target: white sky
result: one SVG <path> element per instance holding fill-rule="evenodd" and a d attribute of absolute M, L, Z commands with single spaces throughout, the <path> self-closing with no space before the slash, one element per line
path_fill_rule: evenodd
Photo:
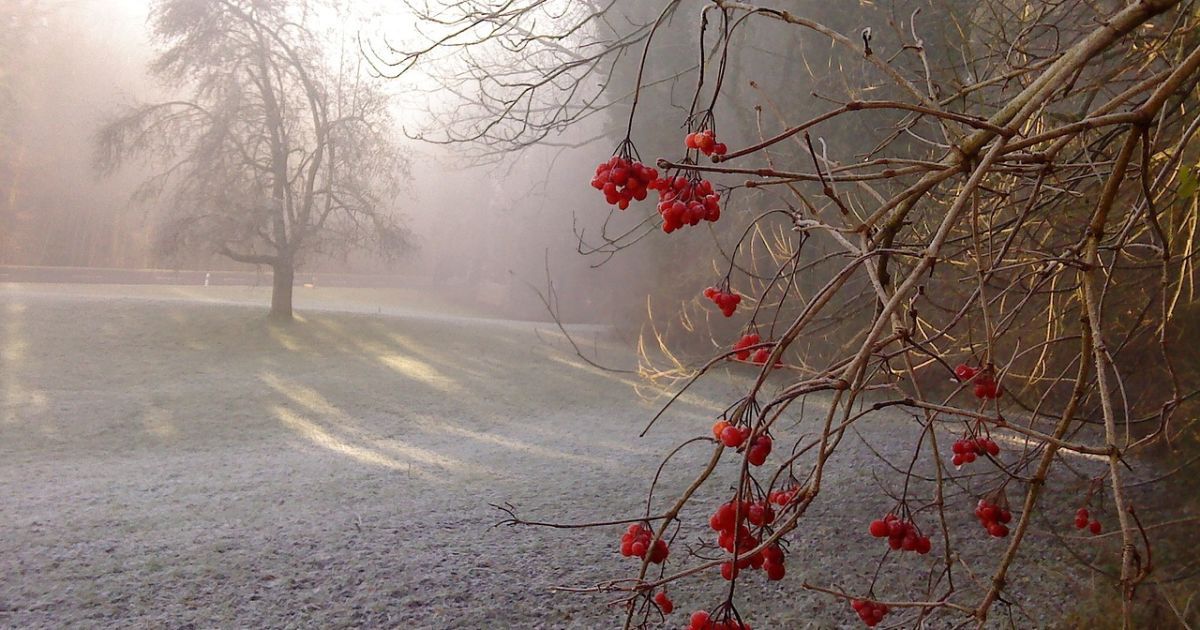
<path fill-rule="evenodd" d="M 59 0 L 65 10 L 76 11 L 87 17 L 87 21 L 99 36 L 112 40 L 115 54 L 134 54 L 147 59 L 154 54 L 147 23 L 151 0 Z M 361 33 L 364 38 L 369 37 L 378 43 L 384 34 L 394 43 L 413 42 L 419 37 L 412 18 L 403 13 L 404 8 L 399 2 L 357 1 L 348 3 L 368 27 Z M 415 84 L 422 87 L 432 85 L 417 72 L 397 79 L 384 81 L 381 85 L 385 91 L 401 97 L 397 100 L 396 119 L 403 124 L 412 124 L 423 116 L 423 112 L 413 112 L 404 106 L 403 94 Z M 353 26 L 347 34 L 347 57 L 358 54 L 357 46 L 353 39 L 356 34 Z M 327 23 L 317 22 L 318 26 L 336 30 L 339 26 L 338 17 L 331 12 Z M 330 51 L 333 56 L 337 51 Z"/>

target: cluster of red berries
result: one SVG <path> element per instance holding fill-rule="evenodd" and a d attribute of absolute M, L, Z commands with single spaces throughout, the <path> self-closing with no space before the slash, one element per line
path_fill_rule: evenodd
<path fill-rule="evenodd" d="M 800 492 L 800 487 L 794 487 L 789 489 L 774 491 L 770 492 L 768 496 L 769 501 L 777 505 L 784 506 L 792 502 Z"/>
<path fill-rule="evenodd" d="M 659 191 L 658 212 L 663 216 L 663 231 L 669 233 L 686 225 L 695 226 L 702 220 L 714 222 L 720 219 L 719 196 L 714 190 L 710 181 L 703 179 L 692 180 L 687 177 L 681 175 L 657 180 L 655 188 Z"/>
<path fill-rule="evenodd" d="M 914 551 L 922 555 L 927 554 L 931 549 L 931 541 L 929 537 L 922 535 L 914 523 L 901 519 L 893 513 L 888 513 L 884 518 L 872 521 L 869 526 L 869 533 L 876 538 L 888 537 L 889 546 L 894 550 Z"/>
<path fill-rule="evenodd" d="M 603 192 L 607 203 L 611 205 L 617 205 L 620 210 L 626 209 L 633 200 L 641 201 L 647 197 L 649 190 L 657 189 L 659 178 L 657 170 L 629 158 L 616 155 L 606 162 L 600 164 L 591 183 L 593 187 Z"/>
<path fill-rule="evenodd" d="M 732 425 L 726 421 L 722 420 L 715 423 L 712 428 L 712 433 L 715 438 L 729 448 L 738 448 L 748 438 L 751 432 L 750 427 L 739 427 Z"/>
<path fill-rule="evenodd" d="M 866 600 L 854 599 L 851 603 L 852 607 L 862 620 L 869 627 L 873 627 L 882 621 L 889 611 L 889 607 L 885 604 Z"/>
<path fill-rule="evenodd" d="M 994 374 L 989 370 L 969 366 L 965 364 L 961 364 L 955 368 L 955 375 L 963 382 L 974 380 L 973 392 L 976 397 L 982 399 L 997 399 L 1002 395 L 1003 389 L 994 378 Z"/>
<path fill-rule="evenodd" d="M 694 612 L 691 616 L 689 625 L 687 630 L 752 630 L 750 625 L 732 618 L 722 621 L 718 621 L 712 620 L 708 612 L 701 610 Z"/>
<path fill-rule="evenodd" d="M 765 462 L 771 451 L 773 446 L 773 441 L 768 435 L 758 435 L 750 445 L 747 454 L 748 461 L 751 465 L 760 466 Z"/>
<path fill-rule="evenodd" d="M 671 614 L 674 607 L 673 601 L 669 597 L 665 591 L 660 591 L 655 595 L 654 600 L 664 615 Z"/>
<path fill-rule="evenodd" d="M 753 502 L 742 500 L 740 504 L 733 502 L 723 503 L 710 518 L 710 527 L 719 533 L 718 544 L 727 551 L 736 555 L 758 546 L 759 541 L 743 521 L 759 527 L 771 524 L 775 519 L 775 511 L 767 501 Z M 757 553 L 740 557 L 735 561 L 724 561 L 720 568 L 722 577 L 727 580 L 735 579 L 740 571 L 746 568 L 761 569 L 765 571 L 768 580 L 780 580 L 785 576 L 784 555 L 782 549 L 777 545 L 771 545 Z"/>
<path fill-rule="evenodd" d="M 766 574 L 768 580 L 775 581 L 782 580 L 786 573 L 784 562 L 784 555 L 782 549 L 776 545 L 771 545 L 763 549 L 761 555 L 763 559 L 762 568 Z"/>
<path fill-rule="evenodd" d="M 731 348 L 737 353 L 735 355 L 738 360 L 745 361 L 750 358 L 751 352 L 750 347 L 760 343 L 760 336 L 756 333 L 750 333 L 741 337 Z M 765 362 L 765 358 L 762 360 Z"/>
<path fill-rule="evenodd" d="M 734 313 L 742 298 L 739 294 L 714 287 L 709 287 L 704 290 L 703 295 L 717 305 L 720 309 L 725 317 L 731 317 Z"/>
<path fill-rule="evenodd" d="M 648 560 L 653 563 L 661 563 L 666 560 L 669 554 L 669 547 L 665 540 L 660 539 L 652 544 L 653 536 L 652 530 L 643 524 L 636 523 L 631 525 L 622 537 L 620 551 L 623 556 L 628 557 L 634 556 L 645 559 L 649 553 Z"/>
<path fill-rule="evenodd" d="M 739 448 L 746 442 L 752 431 L 749 427 L 739 427 L 732 425 L 726 421 L 722 420 L 715 423 L 712 428 L 712 433 L 715 439 L 729 448 Z M 773 446 L 773 441 L 768 435 L 758 435 L 749 446 L 747 456 L 750 464 L 757 466 L 761 466 L 770 454 Z"/>
<path fill-rule="evenodd" d="M 1009 531 L 1007 525 L 1011 520 L 1012 515 L 1008 509 L 993 503 L 986 499 L 981 499 L 976 506 L 975 514 L 983 526 L 991 536 L 999 538 L 1007 537 Z"/>
<path fill-rule="evenodd" d="M 731 553 L 736 553 L 748 550 L 758 545 L 758 541 L 743 521 L 748 520 L 750 509 L 750 502 L 743 500 L 739 504 L 731 501 L 723 504 L 714 512 L 709 521 L 710 527 L 719 534 L 718 543 L 722 548 Z M 750 564 L 751 557 L 741 558 L 740 564 Z M 726 567 L 722 565 L 722 573 L 726 573 Z M 729 570 L 734 571 L 731 565 Z M 757 562 L 762 562 L 760 557 Z"/>
<path fill-rule="evenodd" d="M 696 149 L 705 155 L 713 155 L 722 156 L 727 153 L 727 146 L 723 143 L 716 142 L 715 133 L 712 129 L 705 129 L 705 130 L 688 134 L 685 138 L 685 145 L 687 149 Z"/>
<path fill-rule="evenodd" d="M 1085 507 L 1080 507 L 1076 514 L 1074 524 L 1077 529 L 1082 529 L 1086 528 L 1094 535 L 1100 534 L 1102 530 L 1102 525 L 1098 520 L 1090 519 L 1089 510 Z"/>
<path fill-rule="evenodd" d="M 962 438 L 954 442 L 952 448 L 953 455 L 952 462 L 955 467 L 974 462 L 978 456 L 987 454 L 993 457 L 997 456 L 1000 450 L 998 444 L 991 439 L 979 437 L 975 438 Z"/>
<path fill-rule="evenodd" d="M 765 365 L 769 359 L 772 349 L 764 347 L 758 349 L 753 352 L 750 358 L 751 363 L 759 365 Z M 782 356 L 776 357 L 773 368 L 777 369 L 783 366 Z"/>

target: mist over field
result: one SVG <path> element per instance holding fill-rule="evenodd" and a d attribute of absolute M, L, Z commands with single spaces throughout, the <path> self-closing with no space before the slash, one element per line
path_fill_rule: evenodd
<path fill-rule="evenodd" d="M 1197 566 L 1200 364 L 1196 253 L 1200 227 L 1200 4 L 1195 0 L 890 0 L 758 2 L 716 0 L 0 0 L 0 628 L 686 628 L 692 630 L 859 628 L 1192 628 L 1200 624 Z"/>

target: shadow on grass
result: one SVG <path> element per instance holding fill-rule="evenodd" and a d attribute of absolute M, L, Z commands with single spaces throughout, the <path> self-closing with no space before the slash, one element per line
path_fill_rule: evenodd
<path fill-rule="evenodd" d="M 0 443 L 14 454 L 33 457 L 56 451 L 101 456 L 139 450 L 249 448 L 280 441 L 341 457 L 358 464 L 404 471 L 428 479 L 479 478 L 513 456 L 547 463 L 607 467 L 603 453 L 646 448 L 626 438 L 656 407 L 635 397 L 633 379 L 599 371 L 541 342 L 530 325 L 310 312 L 291 325 L 270 325 L 257 308 L 197 303 L 132 300 L 23 300 L 18 296 L 0 296 Z M 718 407 L 717 403 L 695 396 L 684 409 L 708 418 Z M 575 434 L 580 427 L 602 428 L 581 442 Z"/>

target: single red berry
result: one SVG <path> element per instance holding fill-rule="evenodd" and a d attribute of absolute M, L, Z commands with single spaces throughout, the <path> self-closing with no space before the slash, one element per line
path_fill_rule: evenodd
<path fill-rule="evenodd" d="M 669 554 L 669 547 L 665 540 L 660 539 L 650 548 L 649 558 L 650 562 L 660 564 L 666 560 Z"/>
<path fill-rule="evenodd" d="M 723 578 L 728 581 L 732 580 L 737 577 L 739 570 L 733 562 L 727 561 L 721 564 L 720 570 Z"/>
<path fill-rule="evenodd" d="M 886 522 L 882 520 L 876 519 L 869 524 L 869 532 L 873 537 L 880 538 L 888 536 L 890 532 L 890 528 Z"/>
<path fill-rule="evenodd" d="M 778 581 L 784 578 L 787 570 L 783 564 L 771 563 L 764 562 L 763 568 L 767 576 L 767 579 L 773 581 Z"/>
<path fill-rule="evenodd" d="M 1101 523 L 1097 520 L 1092 520 L 1088 526 L 1089 530 L 1093 535 L 1097 535 L 1101 533 L 1102 529 Z"/>
<path fill-rule="evenodd" d="M 747 520 L 753 524 L 759 526 L 768 525 L 774 521 L 775 514 L 769 503 L 761 502 L 757 502 L 750 505 L 747 512 Z"/>

